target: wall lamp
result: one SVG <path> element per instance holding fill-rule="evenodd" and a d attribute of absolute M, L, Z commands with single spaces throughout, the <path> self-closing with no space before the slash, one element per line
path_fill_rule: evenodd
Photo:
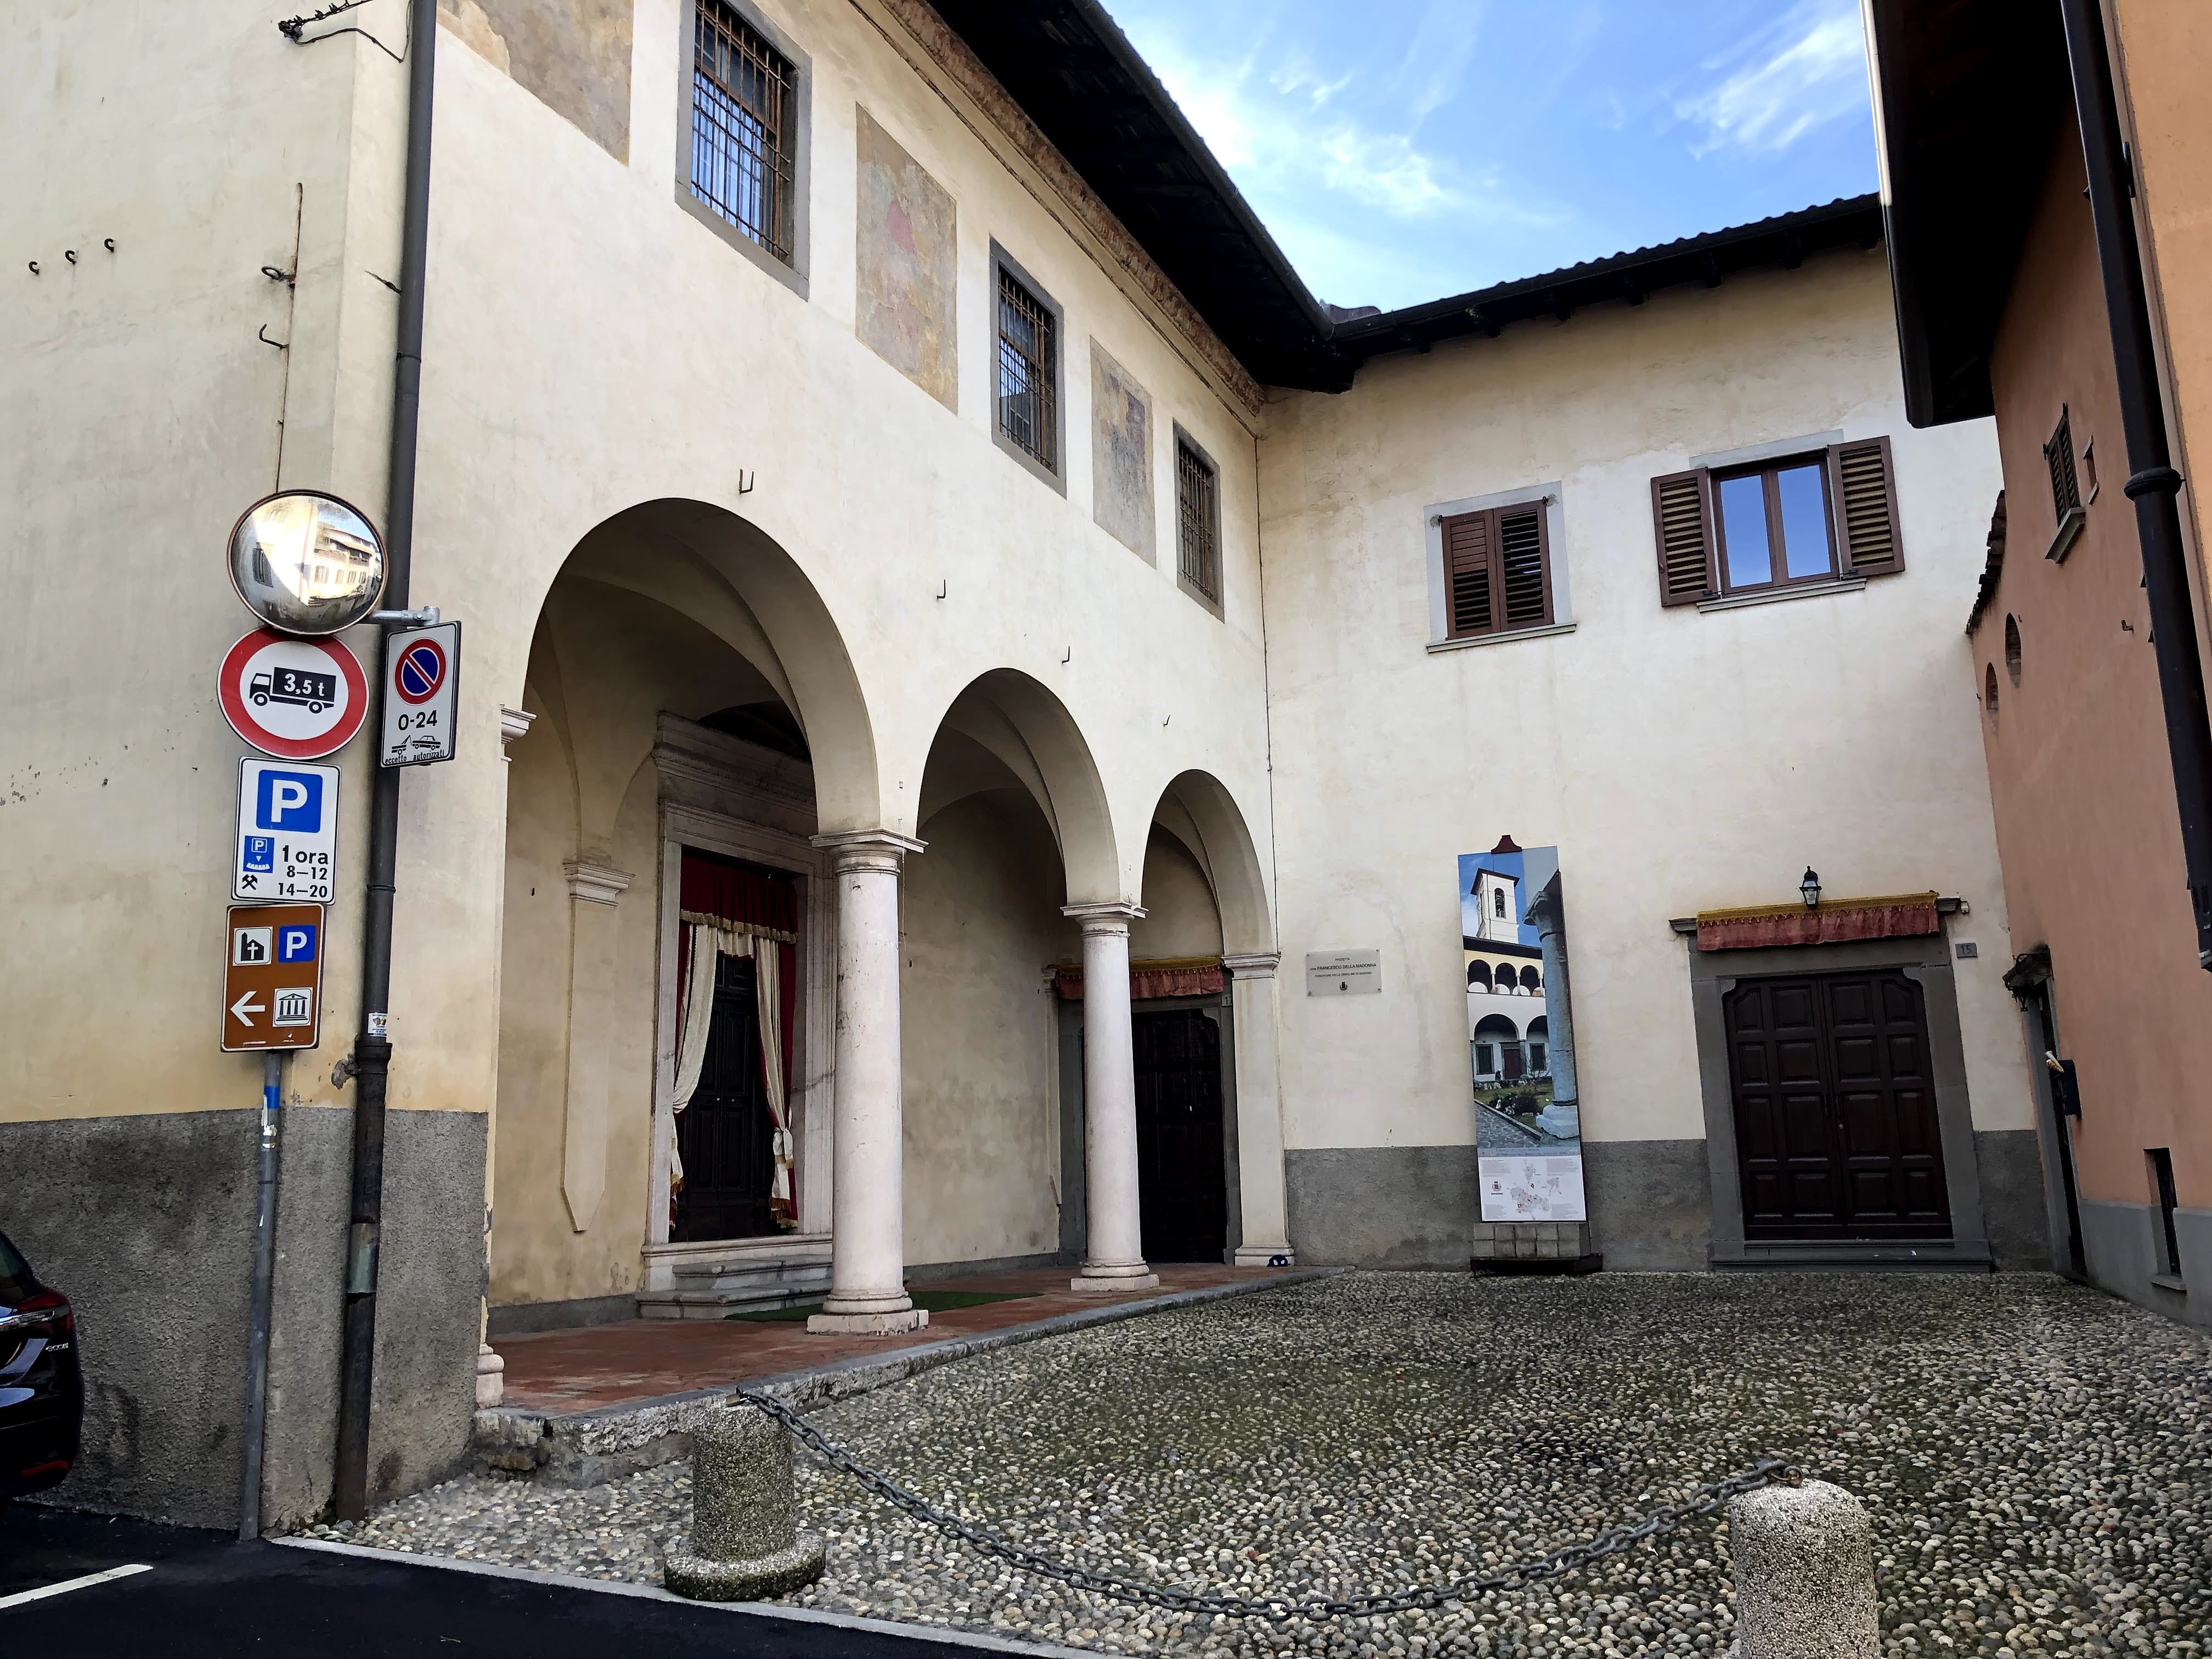
<path fill-rule="evenodd" d="M 1822 890 L 1820 880 L 1816 872 L 1808 865 L 1801 881 L 1799 890 L 1807 909 L 1815 909 L 1820 903 Z"/>

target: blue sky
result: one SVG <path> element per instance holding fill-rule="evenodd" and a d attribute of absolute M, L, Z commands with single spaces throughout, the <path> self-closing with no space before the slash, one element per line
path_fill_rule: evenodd
<path fill-rule="evenodd" d="M 1104 0 L 1320 299 L 1395 307 L 1874 189 L 1876 177 L 1858 0 Z"/>

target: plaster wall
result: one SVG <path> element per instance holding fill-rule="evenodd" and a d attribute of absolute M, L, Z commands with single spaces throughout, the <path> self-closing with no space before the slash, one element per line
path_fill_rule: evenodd
<path fill-rule="evenodd" d="M 2140 1205 L 2154 1202 L 2144 1149 L 2170 1147 L 2182 1206 L 2212 1205 L 2212 1134 L 2203 1121 L 2203 1079 L 2212 1068 L 2212 978 L 2197 966 L 2134 507 L 2121 492 L 2127 473 L 2111 348 L 2078 143 L 2069 126 L 2053 147 L 2045 190 L 1994 345 L 1991 370 L 2008 512 L 2002 577 L 1972 636 L 1972 686 L 1984 700 L 1982 728 L 2017 948 L 2049 945 L 2059 1041 L 2078 1067 L 2084 1113 L 2074 1127 L 2077 1176 L 2085 1201 Z M 2094 443 L 2100 481 L 2081 533 L 2060 563 L 2044 556 L 2058 524 L 2043 447 L 2065 407 L 2076 452 Z M 2008 617 L 2020 630 L 2020 678 L 2014 681 L 2005 655 Z M 1985 705 L 1992 672 L 1998 693 L 1994 711 Z"/>
<path fill-rule="evenodd" d="M 1059 914 L 1060 860 L 1043 816 L 1026 795 L 1010 789 L 971 794 L 930 818 L 927 850 L 906 862 L 902 896 L 905 1260 L 920 1263 L 985 1261 L 1052 1252 L 1058 1247 L 1054 999 L 1043 973 L 1069 926 Z"/>
<path fill-rule="evenodd" d="M 1973 588 L 1998 470 L 1987 424 L 1917 433 L 1904 422 L 1885 264 L 1870 251 L 1650 299 L 1373 362 L 1342 397 L 1286 396 L 1273 406 L 1262 458 L 1281 933 L 1289 975 L 1304 951 L 1379 947 L 1381 995 L 1310 998 L 1289 977 L 1282 1016 L 1285 1116 L 1297 1211 L 1319 1212 L 1320 1149 L 1449 1147 L 1470 1144 L 1465 977 L 1453 860 L 1509 833 L 1523 847 L 1559 846 L 1573 957 L 1577 1060 L 1586 1140 L 1671 1149 L 1705 1135 L 1684 944 L 1667 921 L 1701 908 L 1789 898 L 1809 862 L 1834 896 L 1937 889 L 1972 905 L 1953 933 L 1981 947 L 1957 972 L 1974 1124 L 2008 1128 L 2032 1121 L 2015 1012 L 1999 980 L 2010 956 L 1960 623 Z M 1834 430 L 1892 438 L 1906 570 L 1861 590 L 1711 613 L 1659 605 L 1650 481 L 1703 454 Z M 1573 631 L 1432 653 L 1425 509 L 1546 480 L 1560 480 L 1553 556 L 1571 574 Z"/>

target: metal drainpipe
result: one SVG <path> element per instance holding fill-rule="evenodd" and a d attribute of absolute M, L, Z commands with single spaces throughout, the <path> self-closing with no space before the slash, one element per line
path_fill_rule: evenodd
<path fill-rule="evenodd" d="M 353 1070 L 356 1082 L 350 1215 L 334 1490 L 334 1510 L 340 1519 L 360 1520 L 366 1516 L 388 1066 L 392 1053 L 387 1022 L 399 788 L 404 769 L 378 765 L 373 788 L 365 903 L 362 1029 L 354 1048 Z M 409 101 L 399 304 L 385 533 L 388 567 L 385 607 L 404 611 L 409 599 L 426 270 L 434 63 L 438 36 L 438 0 L 410 0 Z M 380 730 L 383 676 L 380 635 L 376 690 L 368 725 Z"/>
<path fill-rule="evenodd" d="M 2162 397 L 2134 214 L 2132 163 L 2124 144 L 2100 0 L 2060 0 L 2108 317 L 2130 476 L 2124 491 L 2135 502 L 2165 722 L 2179 811 L 2186 874 L 2202 968 L 2212 972 L 2212 728 L 2176 495 L 2183 480 L 2171 464 Z"/>

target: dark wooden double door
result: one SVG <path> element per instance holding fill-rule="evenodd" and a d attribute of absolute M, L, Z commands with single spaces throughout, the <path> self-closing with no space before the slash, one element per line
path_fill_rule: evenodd
<path fill-rule="evenodd" d="M 684 1186 L 677 1200 L 671 1237 L 678 1242 L 708 1241 L 768 1235 L 777 1231 L 769 1209 L 773 1175 L 773 1124 L 764 1097 L 754 963 L 745 958 L 723 957 L 719 963 L 708 1043 L 700 1084 L 685 1111 L 678 1117 L 678 1142 L 684 1166 Z"/>
<path fill-rule="evenodd" d="M 1743 981 L 1723 996 L 1747 1239 L 1948 1239 L 1952 1228 L 1922 988 L 1900 971 L 1884 970 Z"/>
<path fill-rule="evenodd" d="M 1148 1261 L 1222 1261 L 1226 1246 L 1226 1209 L 1220 1026 L 1201 1010 L 1192 1008 L 1132 1015 L 1137 1121 L 1142 1249 Z"/>

